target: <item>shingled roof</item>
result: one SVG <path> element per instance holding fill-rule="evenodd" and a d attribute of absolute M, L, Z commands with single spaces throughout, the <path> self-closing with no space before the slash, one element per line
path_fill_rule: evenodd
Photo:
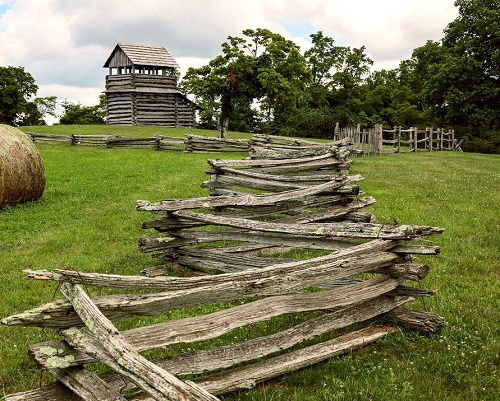
<path fill-rule="evenodd" d="M 164 47 L 147 45 L 125 43 L 119 42 L 115 47 L 113 51 L 105 63 L 104 67 L 115 67 L 138 66 L 146 66 L 172 68 L 180 68 L 177 63 Z"/>

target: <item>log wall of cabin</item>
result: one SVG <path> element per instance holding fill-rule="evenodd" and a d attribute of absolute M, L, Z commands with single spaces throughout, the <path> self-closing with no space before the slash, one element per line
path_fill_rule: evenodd
<path fill-rule="evenodd" d="M 150 125 L 184 127 L 193 127 L 195 123 L 195 111 L 192 103 L 179 93 L 176 86 L 176 77 L 148 75 L 129 74 L 127 75 L 115 75 L 106 77 L 107 115 L 109 125 Z"/>

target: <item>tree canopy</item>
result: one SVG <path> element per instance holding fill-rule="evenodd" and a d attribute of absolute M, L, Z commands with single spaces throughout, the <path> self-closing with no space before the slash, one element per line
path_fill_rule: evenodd
<path fill-rule="evenodd" d="M 106 99 L 105 95 L 99 95 L 99 104 L 94 106 L 84 106 L 78 103 L 74 103 L 66 101 L 62 102 L 62 106 L 64 111 L 60 118 L 60 124 L 65 124 L 69 125 L 78 124 L 105 124 L 106 108 Z"/>
<path fill-rule="evenodd" d="M 0 67 L 0 121 L 6 124 L 15 126 L 21 121 L 23 117 L 29 113 L 30 109 L 30 104 L 29 99 L 36 94 L 38 88 L 33 77 L 21 67 L 13 67 Z"/>
<path fill-rule="evenodd" d="M 372 71 L 372 60 L 367 56 L 365 47 L 353 48 L 338 45 L 321 31 L 311 34 L 311 47 L 302 53 L 295 43 L 266 29 L 244 30 L 242 38 L 230 36 L 221 46 L 222 53 L 202 68 L 190 68 L 181 82 L 181 89 L 188 94 L 192 94 L 200 107 L 200 122 L 202 127 L 303 136 L 330 138 L 336 123 L 346 126 L 360 124 L 367 127 L 379 122 L 387 126 L 431 126 L 455 129 L 458 134 L 466 139 L 466 150 L 500 153 L 500 0 L 456 0 L 459 16 L 446 27 L 441 41 L 429 41 L 414 50 L 410 59 L 402 60 L 397 69 Z"/>
<path fill-rule="evenodd" d="M 396 69 L 372 71 L 373 61 L 367 56 L 365 47 L 354 48 L 338 45 L 321 31 L 310 34 L 311 46 L 304 52 L 292 41 L 267 29 L 245 29 L 241 37 L 229 36 L 221 46 L 221 53 L 201 68 L 189 68 L 180 83 L 182 92 L 193 95 L 199 107 L 199 125 L 204 128 L 220 129 L 222 137 L 226 130 L 269 133 L 281 135 L 330 138 L 337 123 L 343 126 L 383 124 L 387 126 L 427 126 L 453 128 L 465 141 L 464 149 L 489 153 L 500 153 L 500 0 L 455 0 L 459 16 L 443 30 L 444 36 L 440 41 L 429 41 L 414 49 L 410 58 L 402 61 Z M 57 97 L 35 98 L 38 88 L 32 76 L 21 67 L 0 67 L 0 122 L 12 125 L 45 125 L 44 116 L 56 114 Z M 64 112 L 60 119 L 60 124 L 96 124 L 105 122 L 105 98 L 101 96 L 99 105 L 93 106 L 62 102 Z"/>
<path fill-rule="evenodd" d="M 49 115 L 56 116 L 55 110 L 58 99 L 54 96 L 34 98 L 38 90 L 35 80 L 23 67 L 4 67 L 0 66 L 0 122 L 14 126 L 23 125 L 45 125 L 44 116 Z"/>

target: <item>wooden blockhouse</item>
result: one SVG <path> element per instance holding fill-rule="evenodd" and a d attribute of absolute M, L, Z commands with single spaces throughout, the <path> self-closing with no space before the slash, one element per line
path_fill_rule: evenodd
<path fill-rule="evenodd" d="M 103 67 L 109 68 L 109 73 L 106 77 L 106 84 L 107 112 L 108 124 L 115 125 L 148 125 L 186 127 L 193 127 L 195 123 L 195 115 L 196 105 L 180 92 L 177 87 L 177 78 L 175 71 L 180 67 L 164 47 L 122 43 L 118 43 Z"/>

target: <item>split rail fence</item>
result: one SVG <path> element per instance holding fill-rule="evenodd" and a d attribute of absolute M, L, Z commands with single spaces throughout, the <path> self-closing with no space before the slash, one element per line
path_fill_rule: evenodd
<path fill-rule="evenodd" d="M 300 148 L 310 146 L 316 147 L 322 145 L 317 142 L 295 138 L 256 134 L 249 140 L 243 139 L 224 139 L 188 134 L 185 138 L 158 136 L 146 138 L 126 138 L 120 135 L 71 135 L 67 136 L 30 133 L 32 140 L 37 143 L 68 143 L 72 145 L 97 146 L 105 146 L 109 148 L 126 147 L 141 147 L 152 148 L 156 150 L 166 150 L 192 152 L 247 152 L 255 145 L 272 145 L 279 148 L 284 147 Z M 464 140 L 457 141 L 453 130 L 427 128 L 423 129 L 414 128 L 404 129 L 395 126 L 392 130 L 385 130 L 380 124 L 372 128 L 343 128 L 335 127 L 334 142 L 342 141 L 351 143 L 349 148 L 354 155 L 361 156 L 391 153 L 442 150 L 460 150 Z"/>
<path fill-rule="evenodd" d="M 202 184 L 211 192 L 206 197 L 155 202 L 137 201 L 137 211 L 153 214 L 154 219 L 143 222 L 144 230 L 153 230 L 139 240 L 139 249 L 154 256 L 160 263 L 136 276 L 111 275 L 64 270 L 24 272 L 32 279 L 56 280 L 65 298 L 2 320 L 3 324 L 59 329 L 61 340 L 31 345 L 30 355 L 40 368 L 49 370 L 59 381 L 35 390 L 6 396 L 5 401 L 202 400 L 217 400 L 219 395 L 252 387 L 262 382 L 364 346 L 403 327 L 427 333 L 434 332 L 443 324 L 443 319 L 432 313 L 400 308 L 417 298 L 434 295 L 432 291 L 403 284 L 408 280 L 420 281 L 428 274 L 429 266 L 413 262 L 411 254 L 436 255 L 440 247 L 418 244 L 420 238 L 441 233 L 443 229 L 429 226 L 381 224 L 365 208 L 376 201 L 371 196 L 361 196 L 357 183 L 362 177 L 349 175 L 349 152 L 343 141 L 316 148 L 289 149 L 284 142 L 276 146 L 253 144 L 250 158 L 242 160 L 209 160 L 209 179 Z M 178 319 L 170 318 L 148 324 L 120 332 L 113 322 L 136 316 L 160 316 L 179 309 L 201 305 L 212 312 Z M 100 286 L 117 290 L 117 294 L 90 298 L 84 289 L 89 286 Z M 107 373 L 95 374 L 86 365 L 99 361 L 111 368 Z M 143 357 L 144 351 L 158 351 L 154 359 Z M 179 351 L 180 347 L 188 344 L 196 351 Z"/>
<path fill-rule="evenodd" d="M 109 148 L 123 148 L 127 147 L 140 148 L 151 148 L 157 150 L 164 150 L 194 152 L 248 152 L 249 149 L 248 140 L 224 139 L 200 136 L 190 134 L 185 136 L 187 138 L 159 136 L 152 137 L 130 138 L 124 137 L 120 135 L 76 135 L 72 134 L 68 136 L 49 134 L 39 134 L 29 133 L 33 142 L 50 144 L 61 143 L 67 143 L 72 145 L 91 146 L 103 146 Z"/>

